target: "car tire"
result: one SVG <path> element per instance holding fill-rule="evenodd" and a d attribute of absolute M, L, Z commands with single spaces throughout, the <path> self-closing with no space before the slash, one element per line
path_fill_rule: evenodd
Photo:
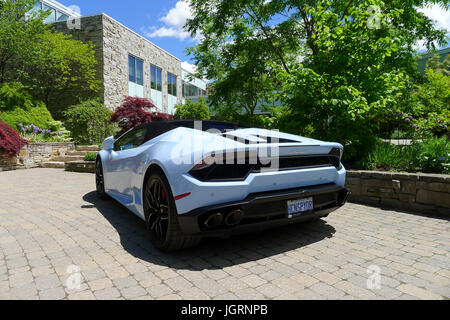
<path fill-rule="evenodd" d="M 96 162 L 96 169 L 95 173 L 96 177 L 96 187 L 97 195 L 100 199 L 105 200 L 109 199 L 105 191 L 104 177 L 104 173 L 101 160 L 99 157 Z"/>
<path fill-rule="evenodd" d="M 184 234 L 181 229 L 179 224 L 177 211 L 173 195 L 168 181 L 164 174 L 159 170 L 155 170 L 151 175 L 146 182 L 144 193 L 144 210 L 146 219 L 146 223 L 152 244 L 157 249 L 163 252 L 172 252 L 196 246 L 201 241 L 201 237 L 197 236 L 192 236 Z"/>

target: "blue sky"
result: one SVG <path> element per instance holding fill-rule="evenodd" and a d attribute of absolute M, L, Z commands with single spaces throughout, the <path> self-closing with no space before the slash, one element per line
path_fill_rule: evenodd
<path fill-rule="evenodd" d="M 195 45 L 196 43 L 188 34 L 183 32 L 181 27 L 190 13 L 188 6 L 184 3 L 180 3 L 176 0 L 129 0 L 125 1 L 87 0 L 56 0 L 66 6 L 75 5 L 79 7 L 82 15 L 89 15 L 103 12 L 135 31 L 144 36 L 154 43 L 183 61 L 192 62 L 184 51 L 186 47 Z"/>

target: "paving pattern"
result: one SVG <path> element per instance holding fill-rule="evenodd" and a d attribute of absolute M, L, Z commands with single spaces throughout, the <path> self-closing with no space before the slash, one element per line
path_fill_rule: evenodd
<path fill-rule="evenodd" d="M 101 201 L 96 198 L 94 176 L 89 174 L 70 173 L 55 169 L 35 169 L 31 170 L 0 173 L 0 299 L 249 299 L 450 299 L 450 224 L 448 219 L 441 219 L 350 204 L 324 220 L 228 239 L 216 239 L 205 241 L 197 248 L 166 256 L 153 249 L 147 237 L 144 223 L 113 201 Z"/>

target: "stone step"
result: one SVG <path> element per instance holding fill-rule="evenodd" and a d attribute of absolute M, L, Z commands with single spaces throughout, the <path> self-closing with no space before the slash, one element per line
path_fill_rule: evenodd
<path fill-rule="evenodd" d="M 65 167 L 65 163 L 63 162 L 57 162 L 51 161 L 49 162 L 45 162 L 41 163 L 40 167 L 43 168 L 51 168 L 64 169 Z"/>
<path fill-rule="evenodd" d="M 56 156 L 52 157 L 51 161 L 56 162 L 66 162 L 79 161 L 83 161 L 85 156 L 69 156 L 65 155 L 67 156 Z"/>
<path fill-rule="evenodd" d="M 77 151 L 84 151 L 93 152 L 97 152 L 99 151 L 99 147 L 97 146 L 77 146 Z"/>

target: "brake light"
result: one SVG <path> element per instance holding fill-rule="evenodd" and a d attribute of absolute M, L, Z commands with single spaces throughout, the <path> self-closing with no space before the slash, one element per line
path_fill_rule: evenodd
<path fill-rule="evenodd" d="M 343 156 L 343 149 L 339 148 L 334 148 L 330 151 L 329 155 L 335 156 L 339 158 L 341 160 Z"/>

